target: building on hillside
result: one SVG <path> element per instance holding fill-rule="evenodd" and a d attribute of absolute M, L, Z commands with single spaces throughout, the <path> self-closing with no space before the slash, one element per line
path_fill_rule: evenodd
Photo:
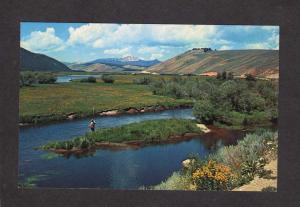
<path fill-rule="evenodd" d="M 217 72 L 211 71 L 209 72 L 205 72 L 198 75 L 202 76 L 211 77 L 215 77 L 219 74 Z"/>
<path fill-rule="evenodd" d="M 204 52 L 212 51 L 212 49 L 210 48 L 195 48 L 191 49 L 195 51 L 196 50 L 198 50 Z"/>

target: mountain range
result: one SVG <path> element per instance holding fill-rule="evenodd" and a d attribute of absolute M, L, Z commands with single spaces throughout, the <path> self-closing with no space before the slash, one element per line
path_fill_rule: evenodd
<path fill-rule="evenodd" d="M 208 72 L 220 72 L 224 71 L 228 72 L 232 72 L 236 75 L 242 75 L 248 73 L 258 76 L 264 77 L 279 78 L 279 50 L 228 50 L 218 51 L 210 50 L 206 51 L 193 49 L 185 52 L 170 59 L 163 62 L 155 59 L 153 60 L 144 60 L 131 56 L 120 58 L 103 58 L 83 63 L 63 63 L 51 57 L 41 54 L 33 53 L 25 49 L 21 48 L 20 54 L 22 70 L 45 71 L 72 71 L 76 70 L 92 72 L 135 72 L 146 71 L 151 73 L 168 74 L 200 74 Z"/>

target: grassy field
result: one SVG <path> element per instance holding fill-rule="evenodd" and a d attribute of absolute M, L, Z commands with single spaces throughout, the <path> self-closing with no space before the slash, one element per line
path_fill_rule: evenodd
<path fill-rule="evenodd" d="M 118 109 L 120 110 L 132 107 L 138 108 L 146 106 L 162 105 L 165 106 L 173 106 L 191 103 L 191 100 L 179 99 L 164 96 L 154 95 L 147 85 L 137 85 L 132 83 L 132 81 L 136 76 L 132 75 L 124 76 L 125 75 L 113 76 L 117 80 L 112 84 L 103 83 L 100 79 L 97 83 L 85 83 L 75 82 L 56 84 L 39 84 L 29 87 L 22 87 L 20 90 L 20 101 L 19 106 L 20 122 L 30 123 L 64 119 L 66 114 L 75 113 L 81 116 L 87 116 L 93 114 L 93 106 L 96 112 L 114 109 Z M 43 119 L 40 117 L 47 117 Z"/>
<path fill-rule="evenodd" d="M 42 149 L 61 149 L 70 150 L 75 148 L 78 149 L 83 149 L 90 148 L 94 146 L 96 142 L 107 142 L 120 143 L 130 141 L 139 141 L 143 143 L 157 143 L 168 140 L 172 136 L 182 136 L 186 133 L 202 133 L 201 129 L 196 126 L 196 122 L 194 120 L 176 119 L 165 119 L 163 120 L 154 120 L 146 121 L 124 125 L 119 127 L 99 129 L 94 132 L 87 133 L 86 135 L 81 137 L 77 137 L 69 141 L 65 141 L 51 142 L 43 146 L 42 145 Z"/>

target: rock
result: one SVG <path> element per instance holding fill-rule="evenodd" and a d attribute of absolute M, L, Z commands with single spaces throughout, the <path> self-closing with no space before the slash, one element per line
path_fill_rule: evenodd
<path fill-rule="evenodd" d="M 68 114 L 67 117 L 68 120 L 72 120 L 76 118 L 76 114 L 74 113 L 70 113 L 72 114 Z"/>
<path fill-rule="evenodd" d="M 120 113 L 116 110 L 111 110 L 113 111 L 108 111 L 99 113 L 100 116 L 114 116 L 119 114 Z"/>
<path fill-rule="evenodd" d="M 195 159 L 187 159 L 183 161 L 182 160 L 182 165 L 184 168 L 188 168 L 193 164 L 195 163 Z"/>
<path fill-rule="evenodd" d="M 143 113 L 145 112 L 145 109 L 141 109 L 140 112 Z"/>
<path fill-rule="evenodd" d="M 138 110 L 137 110 L 133 108 L 132 108 L 128 110 L 127 113 L 132 114 L 138 113 Z"/>
<path fill-rule="evenodd" d="M 211 131 L 211 130 L 207 128 L 204 124 L 196 124 L 196 126 L 200 128 L 202 132 L 203 131 L 205 133 L 207 133 Z"/>
<path fill-rule="evenodd" d="M 155 111 L 155 107 L 148 107 L 144 109 L 146 113 L 147 112 L 154 112 Z"/>

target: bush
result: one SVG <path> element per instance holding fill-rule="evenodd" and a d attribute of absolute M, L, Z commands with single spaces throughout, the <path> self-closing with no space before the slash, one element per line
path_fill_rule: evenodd
<path fill-rule="evenodd" d="M 30 71 L 25 71 L 27 72 L 22 72 L 20 78 L 20 86 L 30 86 L 37 82 L 36 79 L 35 73 L 34 73 Z"/>
<path fill-rule="evenodd" d="M 188 174 L 183 174 L 179 172 L 175 172 L 165 181 L 164 181 L 157 185 L 149 189 L 158 190 L 191 190 L 191 176 L 186 175 Z"/>
<path fill-rule="evenodd" d="M 257 79 L 251 74 L 245 74 L 245 79 L 248 81 L 254 81 Z"/>
<path fill-rule="evenodd" d="M 54 74 L 45 72 L 40 72 L 24 71 L 26 72 L 21 72 L 20 79 L 20 87 L 25 86 L 31 86 L 34 84 L 52 84 L 56 82 L 56 77 Z"/>
<path fill-rule="evenodd" d="M 87 77 L 89 78 L 81 79 L 80 82 L 96 83 L 96 78 L 92 76 Z"/>
<path fill-rule="evenodd" d="M 135 84 L 148 85 L 151 83 L 151 78 L 149 77 L 141 77 L 143 78 L 139 78 L 133 79 L 133 83 Z"/>
<path fill-rule="evenodd" d="M 266 152 L 270 151 L 270 149 L 277 150 L 277 145 L 273 146 L 269 143 L 277 143 L 277 134 L 269 131 L 263 130 L 259 130 L 255 132 L 257 133 L 247 134 L 243 140 L 239 140 L 236 146 L 227 146 L 220 149 L 214 154 L 210 156 L 210 158 L 224 164 L 229 167 L 237 174 L 238 178 L 238 185 L 246 183 L 253 179 L 254 175 L 263 173 L 263 168 L 266 163 L 264 156 Z"/>
<path fill-rule="evenodd" d="M 51 84 L 55 83 L 57 79 L 56 80 L 56 76 L 50 73 L 38 73 L 36 77 L 37 78 L 37 82 L 40 84 Z"/>
<path fill-rule="evenodd" d="M 233 179 L 235 179 L 235 175 L 234 175 L 229 167 L 212 160 L 208 160 L 207 162 L 193 173 L 192 176 L 193 181 L 196 186 L 196 189 L 201 190 L 223 190 L 221 191 L 229 190 L 232 188 L 231 184 Z"/>
<path fill-rule="evenodd" d="M 193 108 L 193 113 L 197 120 L 198 121 L 205 124 L 212 124 L 215 119 L 216 121 L 216 115 L 217 117 L 216 110 L 212 104 L 209 100 L 202 100 L 197 102 L 196 102 Z"/>
<path fill-rule="evenodd" d="M 114 83 L 115 80 L 114 80 L 113 76 L 109 75 L 102 75 L 102 79 L 104 83 Z"/>

